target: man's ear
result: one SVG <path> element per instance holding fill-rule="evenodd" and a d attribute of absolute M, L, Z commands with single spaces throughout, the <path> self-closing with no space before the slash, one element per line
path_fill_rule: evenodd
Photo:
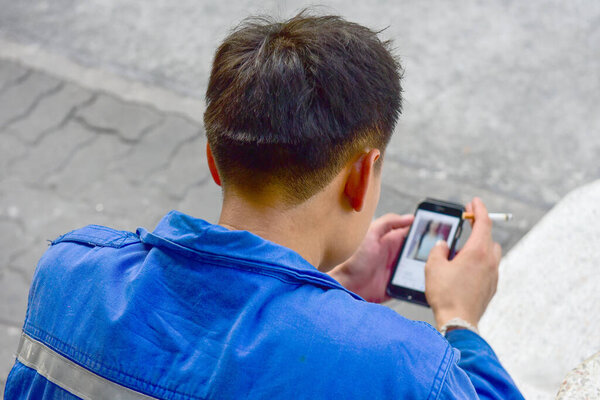
<path fill-rule="evenodd" d="M 206 147 L 206 151 L 208 166 L 211 174 L 214 181 L 217 185 L 221 186 L 221 181 L 212 152 L 208 143 L 207 143 Z"/>
<path fill-rule="evenodd" d="M 380 151 L 377 149 L 373 149 L 368 152 L 363 154 L 355 161 L 351 164 L 349 174 L 347 178 L 344 192 L 349 201 L 352 208 L 356 211 L 361 211 L 364 205 L 368 191 L 369 185 L 375 171 L 374 168 L 374 164 L 380 156 Z"/>

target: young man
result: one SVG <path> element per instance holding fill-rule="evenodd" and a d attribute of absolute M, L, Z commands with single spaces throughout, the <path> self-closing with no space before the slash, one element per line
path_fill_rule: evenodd
<path fill-rule="evenodd" d="M 224 200 L 219 226 L 173 211 L 166 215 L 153 232 L 140 228 L 135 234 L 92 225 L 57 238 L 41 260 L 34 275 L 18 358 L 6 385 L 6 398 L 167 398 L 171 399 L 238 398 L 500 398 L 522 397 L 486 342 L 476 333 L 476 325 L 495 291 L 501 248 L 491 240 L 491 224 L 484 204 L 477 198 L 467 208 L 476 215 L 471 236 L 459 256 L 448 262 L 448 247 L 439 243 L 432 251 L 426 266 L 427 297 L 439 327 L 447 330 L 446 339 L 428 324 L 410 321 L 387 308 L 364 300 L 382 302 L 394 259 L 412 221 L 412 216 L 387 215 L 370 223 L 379 198 L 383 156 L 401 108 L 400 66 L 373 31 L 335 16 L 317 17 L 301 14 L 281 24 L 265 19 L 250 19 L 237 28 L 217 50 L 207 92 L 206 126 L 208 164 L 215 182 L 223 187 Z"/>

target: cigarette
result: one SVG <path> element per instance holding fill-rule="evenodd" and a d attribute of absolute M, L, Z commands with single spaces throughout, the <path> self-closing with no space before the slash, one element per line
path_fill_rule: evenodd
<path fill-rule="evenodd" d="M 509 221 L 513 219 L 513 215 L 510 213 L 489 213 L 488 215 L 491 220 L 494 221 Z M 463 219 L 467 219 L 474 220 L 474 215 L 473 213 L 463 212 L 463 216 L 462 214 Z"/>

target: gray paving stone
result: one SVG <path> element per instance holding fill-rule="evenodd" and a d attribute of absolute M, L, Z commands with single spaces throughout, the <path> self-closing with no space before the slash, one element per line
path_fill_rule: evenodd
<path fill-rule="evenodd" d="M 91 128 L 95 128 L 98 133 L 112 133 L 116 134 L 125 141 L 130 142 L 135 142 L 140 139 L 147 129 L 157 124 L 162 118 L 161 114 L 155 110 L 136 104 L 124 102 L 109 95 L 99 94 L 95 102 L 82 109 L 77 112 L 77 116 L 83 119 Z"/>
<path fill-rule="evenodd" d="M 111 165 L 111 170 L 124 174 L 130 180 L 137 183 L 141 183 L 151 175 L 162 168 L 166 167 L 171 159 L 182 144 L 188 143 L 191 139 L 200 134 L 200 127 L 196 124 L 178 116 L 167 116 L 161 124 L 157 126 L 144 136 L 142 140 L 134 146 L 126 157 L 121 158 L 118 162 Z"/>
<path fill-rule="evenodd" d="M 182 200 L 193 186 L 201 185 L 208 180 L 210 175 L 206 161 L 206 139 L 202 136 L 197 136 L 190 140 L 182 143 L 174 154 L 171 156 L 167 167 L 155 172 L 149 177 L 149 181 L 178 201 Z"/>
<path fill-rule="evenodd" d="M 0 93 L 8 87 L 18 83 L 19 80 L 26 78 L 30 71 L 17 63 L 11 61 L 5 60 L 0 60 Z"/>
<path fill-rule="evenodd" d="M 168 211 L 176 207 L 177 202 L 170 198 L 165 191 L 149 182 L 141 185 L 134 185 L 121 174 L 114 174 L 106 175 L 106 180 L 94 182 L 78 199 L 85 205 L 87 209 L 98 210 L 98 214 L 102 214 L 107 221 L 107 225 L 119 229 L 134 230 L 139 226 L 153 228 L 162 216 Z"/>
<path fill-rule="evenodd" d="M 46 178 L 44 184 L 48 186 L 65 198 L 71 198 L 76 199 L 89 187 L 92 182 L 104 182 L 107 175 L 117 173 L 122 174 L 128 171 L 116 171 L 106 168 L 111 162 L 124 157 L 131 149 L 131 145 L 124 143 L 115 136 L 97 135 L 94 139 L 93 143 L 80 149 L 69 159 L 67 165 L 61 168 L 59 172 L 51 175 Z"/>
<path fill-rule="evenodd" d="M 30 249 L 40 257 L 46 243 L 46 239 L 52 239 L 64 232 L 63 229 L 68 228 L 60 221 L 81 217 L 80 200 L 65 198 L 50 190 L 29 184 L 16 177 L 13 177 L 0 182 L 0 211 L 4 218 L 19 224 L 23 229 L 27 246 L 41 246 Z M 2 229 L 9 229 L 3 224 Z M 14 251 L 19 251 L 18 246 Z"/>
<path fill-rule="evenodd" d="M 212 179 L 208 179 L 204 184 L 192 187 L 186 194 L 183 200 L 178 204 L 176 209 L 189 215 L 200 218 L 212 223 L 217 223 L 220 216 L 222 196 L 221 188 L 212 181 Z"/>
<path fill-rule="evenodd" d="M 10 124 L 28 115 L 43 98 L 59 90 L 61 82 L 54 78 L 38 72 L 33 72 L 28 78 L 19 84 L 10 87 L 6 90 L 0 93 L 0 128 Z"/>
<path fill-rule="evenodd" d="M 27 247 L 23 247 L 18 251 L 14 251 L 10 261 L 7 266 L 9 270 L 20 275 L 28 288 L 30 284 L 35 270 L 41 257 L 48 248 L 48 239 L 43 238 L 38 232 L 31 240 L 29 245 Z M 52 235 L 51 240 L 59 236 L 57 235 Z"/>
<path fill-rule="evenodd" d="M 4 389 L 7 377 L 15 361 L 15 354 L 18 346 L 21 330 L 20 328 L 8 325 L 0 324 L 0 337 L 2 340 L 2 344 L 0 347 L 0 398 L 3 398 Z"/>
<path fill-rule="evenodd" d="M 45 179 L 65 168 L 68 164 L 71 158 L 75 156 L 77 152 L 89 145 L 97 138 L 96 134 L 86 129 L 76 122 L 69 122 L 63 127 L 53 130 L 51 134 L 46 135 L 42 141 L 29 150 L 27 157 L 17 160 L 10 168 L 11 171 L 18 172 L 20 178 L 29 183 L 34 183 L 43 184 Z"/>
<path fill-rule="evenodd" d="M 9 267 L 18 254 L 28 251 L 33 239 L 32 235 L 26 232 L 25 224 L 22 219 L 11 216 L 20 211 L 15 205 L 8 205 L 5 207 L 0 208 L 0 270 Z M 10 200 L 2 196 L 0 200 L 2 200 L 2 204 L 10 204 Z"/>
<path fill-rule="evenodd" d="M 0 284 L 3 289 L 0 293 L 0 314 L 3 324 L 8 324 L 17 327 L 22 326 L 25 314 L 27 302 L 27 296 L 29 289 L 29 281 L 25 280 L 21 274 L 17 272 L 4 268 L 0 270 Z"/>
<path fill-rule="evenodd" d="M 9 173 L 9 168 L 15 159 L 21 158 L 27 153 L 28 149 L 17 137 L 8 127 L 4 129 L 0 129 L 0 181 L 8 177 Z"/>
<path fill-rule="evenodd" d="M 43 99 L 27 118 L 20 120 L 10 125 L 11 129 L 17 134 L 19 138 L 28 143 L 34 143 L 40 139 L 42 135 L 52 130 L 57 128 L 66 121 L 68 115 L 91 98 L 92 94 L 75 85 L 67 83 L 57 92 Z"/>

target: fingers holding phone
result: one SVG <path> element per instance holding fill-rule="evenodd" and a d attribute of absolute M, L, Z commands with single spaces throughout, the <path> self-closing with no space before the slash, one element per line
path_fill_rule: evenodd
<path fill-rule="evenodd" d="M 501 256 L 501 249 L 499 244 L 494 242 L 491 235 L 492 229 L 492 224 L 484 204 L 480 199 L 476 198 L 466 206 L 466 210 L 475 213 L 471 235 L 460 252 L 452 261 L 447 261 L 448 249 L 446 243 L 438 243 L 432 250 L 425 267 L 426 290 L 425 294 L 428 302 L 433 309 L 438 327 L 443 325 L 451 319 L 458 317 L 463 319 L 476 326 L 496 291 L 498 276 L 498 267 Z"/>
<path fill-rule="evenodd" d="M 414 222 L 398 256 L 396 264 L 387 288 L 387 293 L 391 296 L 407 301 L 428 306 L 425 294 L 425 279 L 424 268 L 430 252 L 436 243 L 440 240 L 446 242 L 452 251 L 455 245 L 462 229 L 464 207 L 459 204 L 432 199 L 428 199 L 419 204 L 415 213 Z"/>

